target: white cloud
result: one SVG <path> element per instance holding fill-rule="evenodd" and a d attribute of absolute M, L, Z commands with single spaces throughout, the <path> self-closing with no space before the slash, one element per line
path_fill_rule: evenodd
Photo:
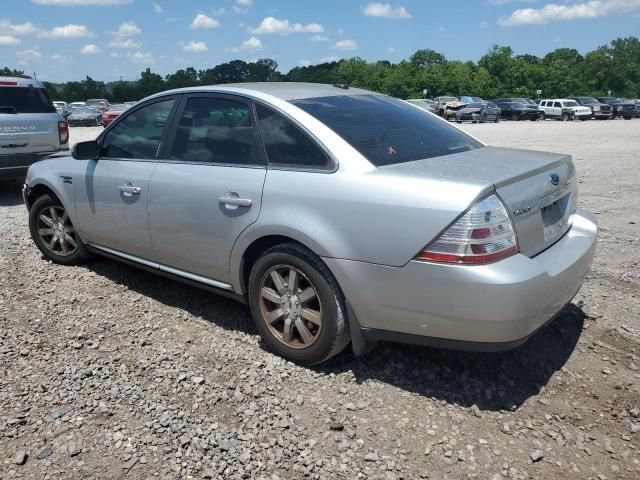
<path fill-rule="evenodd" d="M 479 24 L 479 28 L 484 29 L 488 27 L 488 23 L 485 21 L 481 21 Z"/>
<path fill-rule="evenodd" d="M 537 0 L 486 0 L 486 3 L 488 3 L 495 6 L 499 6 L 506 5 L 512 3 L 533 3 Z"/>
<path fill-rule="evenodd" d="M 72 24 L 68 24 L 68 25 L 56 27 L 49 31 L 43 31 L 38 33 L 38 37 L 54 39 L 67 38 L 83 38 L 92 37 L 95 35 L 84 25 Z"/>
<path fill-rule="evenodd" d="M 12 24 L 10 20 L 4 19 L 0 19 L 0 34 L 7 35 L 12 35 L 16 36 L 23 35 L 29 35 L 34 34 L 39 32 L 40 30 L 31 23 L 27 22 L 22 24 Z"/>
<path fill-rule="evenodd" d="M 113 6 L 124 5 L 132 2 L 132 0 L 32 0 L 32 2 L 38 5 L 49 6 L 64 6 L 62 7 L 71 6 Z"/>
<path fill-rule="evenodd" d="M 222 16 L 227 14 L 227 10 L 223 7 L 219 7 L 219 8 L 212 10 L 209 12 L 214 16 Z"/>
<path fill-rule="evenodd" d="M 236 5 L 233 5 L 232 9 L 234 13 L 242 15 L 246 15 L 248 13 L 248 9 L 246 8 L 242 8 Z"/>
<path fill-rule="evenodd" d="M 330 63 L 339 61 L 341 58 L 337 56 L 326 56 L 328 57 L 324 57 L 320 58 L 320 63 Z"/>
<path fill-rule="evenodd" d="M 338 41 L 334 44 L 332 48 L 340 50 L 354 50 L 358 48 L 356 41 L 345 39 L 347 40 L 342 40 Z"/>
<path fill-rule="evenodd" d="M 55 7 L 112 7 L 118 5 L 125 5 L 132 2 L 134 0 L 30 0 L 37 5 L 43 5 Z"/>
<path fill-rule="evenodd" d="M 108 55 L 111 57 L 116 58 L 121 58 L 122 56 L 123 55 L 119 52 L 112 52 Z"/>
<path fill-rule="evenodd" d="M 393 47 L 388 47 L 387 50 L 388 53 L 393 53 L 395 52 L 395 48 Z"/>
<path fill-rule="evenodd" d="M 128 39 L 120 39 L 116 38 L 108 44 L 108 47 L 114 48 L 129 49 L 135 49 L 140 48 L 141 44 L 137 42 L 130 38 Z"/>
<path fill-rule="evenodd" d="M 290 23 L 288 19 L 281 20 L 270 16 L 264 18 L 258 27 L 248 29 L 250 33 L 257 34 L 268 34 L 287 35 L 291 33 L 320 33 L 324 32 L 324 28 L 321 24 L 315 23 L 310 23 L 305 25 L 300 23 Z"/>
<path fill-rule="evenodd" d="M 93 55 L 97 54 L 101 52 L 100 48 L 97 45 L 93 44 L 88 44 L 84 46 L 83 46 L 81 50 L 80 51 L 81 54 L 86 55 Z"/>
<path fill-rule="evenodd" d="M 62 62 L 66 61 L 67 57 L 64 55 L 57 53 L 52 55 L 51 60 L 55 62 Z"/>
<path fill-rule="evenodd" d="M 20 45 L 22 41 L 18 38 L 14 36 L 8 35 L 0 35 L 0 46 L 13 46 Z"/>
<path fill-rule="evenodd" d="M 16 51 L 16 56 L 21 60 L 25 62 L 39 60 L 42 58 L 42 54 L 37 50 L 33 49 L 29 49 L 31 50 Z"/>
<path fill-rule="evenodd" d="M 141 33 L 141 29 L 132 21 L 125 21 L 119 26 L 118 30 L 109 32 L 111 34 L 118 37 L 128 37 L 136 35 Z"/>
<path fill-rule="evenodd" d="M 365 16 L 376 17 L 380 17 L 390 19 L 407 19 L 412 18 L 411 14 L 402 6 L 394 7 L 388 3 L 381 3 L 377 2 L 375 3 L 369 3 L 363 7 L 363 13 Z"/>
<path fill-rule="evenodd" d="M 313 35 L 310 39 L 310 41 L 315 42 L 325 42 L 329 40 L 330 39 L 326 36 L 317 34 L 315 35 Z"/>
<path fill-rule="evenodd" d="M 211 29 L 216 28 L 220 26 L 220 22 L 218 20 L 201 13 L 198 13 L 191 23 L 191 29 Z"/>
<path fill-rule="evenodd" d="M 200 41 L 190 41 L 190 42 L 182 46 L 182 50 L 186 52 L 204 52 L 208 51 L 208 47 L 207 46 L 204 42 Z"/>
<path fill-rule="evenodd" d="M 312 62 L 310 60 L 306 59 L 302 59 L 298 62 L 298 66 L 305 67 L 311 65 Z"/>
<path fill-rule="evenodd" d="M 244 7 L 249 7 L 253 5 L 253 0 L 235 0 L 235 3 Z"/>
<path fill-rule="evenodd" d="M 614 13 L 627 12 L 640 10 L 640 0 L 592 0 L 583 3 L 563 4 L 548 4 L 540 8 L 531 8 L 517 9 L 510 14 L 499 19 L 498 22 L 501 26 L 514 26 L 538 24 L 544 24 L 557 21 L 581 19 L 589 19 L 607 16 Z"/>
<path fill-rule="evenodd" d="M 152 6 L 153 6 L 154 11 L 159 14 L 161 14 L 163 11 L 162 6 L 156 2 L 153 2 Z"/>
<path fill-rule="evenodd" d="M 154 62 L 153 54 L 150 52 L 136 52 L 128 54 L 129 59 L 134 63 L 148 65 L 153 64 Z"/>
<path fill-rule="evenodd" d="M 262 41 L 258 37 L 252 36 L 247 40 L 241 43 L 240 47 L 232 48 L 231 51 L 234 52 L 248 51 L 255 50 L 259 50 L 264 48 Z"/>

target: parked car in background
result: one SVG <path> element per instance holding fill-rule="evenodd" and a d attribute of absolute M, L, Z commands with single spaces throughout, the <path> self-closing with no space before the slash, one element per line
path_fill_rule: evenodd
<path fill-rule="evenodd" d="M 97 108 L 89 106 L 75 108 L 68 118 L 69 126 L 98 126 L 102 125 L 102 121 L 103 113 Z"/>
<path fill-rule="evenodd" d="M 71 110 L 69 106 L 66 102 L 62 101 L 53 101 L 53 104 L 56 109 L 57 113 L 62 116 L 66 119 L 70 113 L 72 111 Z"/>
<path fill-rule="evenodd" d="M 105 128 L 114 120 L 121 114 L 129 108 L 129 106 L 122 104 L 113 104 L 115 105 L 110 105 L 109 109 L 102 114 L 102 124 Z"/>
<path fill-rule="evenodd" d="M 623 117 L 626 121 L 632 119 L 636 114 L 636 108 L 634 104 L 630 102 L 625 102 L 621 99 L 616 97 L 595 97 L 598 101 L 606 104 L 611 106 L 613 110 L 613 118 Z"/>
<path fill-rule="evenodd" d="M 446 96 L 441 96 L 433 99 L 435 105 L 434 106 L 437 115 L 447 120 L 455 118 L 455 114 L 457 110 L 463 107 L 465 103 L 459 101 L 458 97 Z"/>
<path fill-rule="evenodd" d="M 537 105 L 532 105 L 522 98 L 499 98 L 491 101 L 500 108 L 500 116 L 503 118 L 520 121 L 521 120 L 529 120 L 533 121 L 538 120 L 540 114 Z"/>
<path fill-rule="evenodd" d="M 484 101 L 481 97 L 469 96 L 459 96 L 458 98 L 460 102 L 467 104 L 484 102 Z"/>
<path fill-rule="evenodd" d="M 582 106 L 578 104 L 575 100 L 569 99 L 543 99 L 539 105 L 540 115 L 540 119 L 543 120 L 546 118 L 555 119 L 559 119 L 563 121 L 568 121 L 577 119 L 582 120 L 586 120 L 590 119 L 592 115 L 592 111 L 590 107 Z"/>
<path fill-rule="evenodd" d="M 500 120 L 500 108 L 492 102 L 486 102 L 473 102 L 467 105 L 456 112 L 456 122 L 461 123 L 464 121 L 471 121 L 472 123 L 499 122 Z"/>
<path fill-rule="evenodd" d="M 62 264 L 78 264 L 92 252 L 119 259 L 247 302 L 264 343 L 280 356 L 304 364 L 316 364 L 333 357 L 351 342 L 356 353 L 367 351 L 369 341 L 399 341 L 468 349 L 497 350 L 517 347 L 560 312 L 580 288 L 594 256 L 597 232 L 594 216 L 578 208 L 577 176 L 570 155 L 489 147 L 441 119 L 403 101 L 365 90 L 317 84 L 266 82 L 179 89 L 157 94 L 138 103 L 92 141 L 75 144 L 73 155 L 32 165 L 23 188 L 33 241 L 47 259 Z"/>
<path fill-rule="evenodd" d="M 78 108 L 87 106 L 85 102 L 73 102 L 69 104 L 69 107 L 71 111 L 72 111 Z"/>
<path fill-rule="evenodd" d="M 23 178 L 29 165 L 61 150 L 68 150 L 69 132 L 67 122 L 60 117 L 43 84 L 28 77 L 0 77 L 0 180 Z"/>
<path fill-rule="evenodd" d="M 109 109 L 109 103 L 107 99 L 90 99 L 85 102 L 86 106 L 89 106 L 94 107 L 103 112 Z"/>
<path fill-rule="evenodd" d="M 634 105 L 636 110 L 636 117 L 640 117 L 640 100 L 638 99 L 623 99 L 626 103 L 630 103 Z"/>
<path fill-rule="evenodd" d="M 612 108 L 611 106 L 601 102 L 592 97 L 586 97 L 567 97 L 575 101 L 579 104 L 579 105 L 590 108 L 592 113 L 592 118 L 599 119 L 608 119 L 612 118 Z"/>
<path fill-rule="evenodd" d="M 137 101 L 127 101 L 123 103 L 125 104 L 123 105 L 126 105 L 130 107 L 138 103 Z"/>
<path fill-rule="evenodd" d="M 405 101 L 416 106 L 422 109 L 431 113 L 436 113 L 434 106 L 435 105 L 433 101 L 429 99 L 409 99 Z"/>

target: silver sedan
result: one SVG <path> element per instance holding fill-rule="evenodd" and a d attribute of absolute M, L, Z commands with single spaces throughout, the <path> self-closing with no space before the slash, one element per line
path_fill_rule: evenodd
<path fill-rule="evenodd" d="M 560 312 L 578 291 L 593 260 L 597 231 L 593 216 L 577 208 L 577 182 L 574 166 L 569 155 L 490 147 L 435 116 L 399 100 L 368 91 L 343 86 L 287 83 L 259 83 L 181 89 L 150 96 L 124 113 L 94 141 L 75 144 L 71 155 L 61 155 L 32 165 L 23 189 L 32 239 L 47 259 L 63 264 L 76 264 L 95 254 L 111 257 L 246 302 L 267 345 L 282 357 L 307 365 L 325 361 L 351 343 L 356 353 L 363 353 L 378 341 L 398 341 L 463 349 L 498 350 L 517 346 Z"/>

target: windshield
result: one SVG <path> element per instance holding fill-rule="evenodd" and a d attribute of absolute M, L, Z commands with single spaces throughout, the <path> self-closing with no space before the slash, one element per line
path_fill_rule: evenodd
<path fill-rule="evenodd" d="M 73 113 L 75 114 L 80 113 L 94 113 L 95 111 L 95 109 L 93 108 L 83 107 L 79 107 L 75 109 Z"/>
<path fill-rule="evenodd" d="M 104 106 L 106 105 L 106 101 L 102 100 L 88 100 L 86 103 L 86 105 L 95 105 Z"/>
<path fill-rule="evenodd" d="M 11 86 L 7 87 L 0 87 L 0 108 L 2 112 L 19 113 L 56 113 L 56 110 L 45 89 L 32 87 L 18 87 Z"/>
<path fill-rule="evenodd" d="M 482 108 L 485 104 L 482 102 L 476 102 L 472 103 L 471 102 L 468 106 L 467 104 L 467 108 Z"/>
<path fill-rule="evenodd" d="M 111 106 L 110 106 L 108 111 L 117 111 L 121 112 L 127 109 L 129 107 L 125 105 L 113 105 Z"/>
<path fill-rule="evenodd" d="M 523 98 L 513 98 L 510 100 L 514 103 L 518 104 L 529 105 L 529 102 Z"/>
<path fill-rule="evenodd" d="M 475 149 L 481 147 L 481 143 L 438 118 L 408 105 L 401 100 L 379 95 L 356 95 L 352 96 L 334 96 L 296 100 L 292 103 L 325 124 L 349 143 L 374 165 L 378 167 L 451 154 Z"/>
<path fill-rule="evenodd" d="M 455 102 L 459 100 L 455 97 L 440 97 L 439 100 L 441 102 Z"/>
<path fill-rule="evenodd" d="M 599 103 L 594 98 L 590 97 L 581 97 L 579 101 L 583 104 L 589 105 L 596 104 Z"/>

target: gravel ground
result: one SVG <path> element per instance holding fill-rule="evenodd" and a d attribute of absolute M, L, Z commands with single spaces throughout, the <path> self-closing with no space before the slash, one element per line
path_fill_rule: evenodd
<path fill-rule="evenodd" d="M 0 258 L 0 478 L 137 479 L 161 478 L 354 479 L 501 479 L 505 478 L 632 479 L 640 478 L 640 243 L 638 227 L 640 220 L 640 120 L 600 122 L 503 122 L 497 125 L 466 125 L 462 128 L 492 144 L 572 153 L 580 175 L 581 205 L 596 213 L 601 226 L 599 249 L 592 272 L 578 296 L 559 318 L 517 350 L 496 354 L 467 353 L 388 344 L 359 359 L 346 352 L 321 367 L 301 368 L 264 350 L 245 306 L 108 260 L 96 260 L 84 267 L 64 267 L 45 262 L 29 238 L 26 215 L 15 186 L 0 185 L 0 228 L 4 245 Z M 94 136 L 99 129 L 72 129 L 72 141 Z"/>

